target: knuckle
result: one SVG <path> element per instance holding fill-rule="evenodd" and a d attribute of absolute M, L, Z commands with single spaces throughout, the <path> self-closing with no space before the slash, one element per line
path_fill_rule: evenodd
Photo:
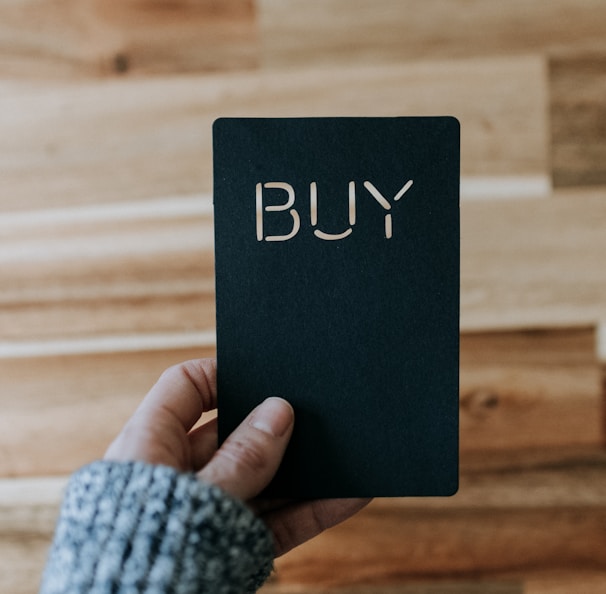
<path fill-rule="evenodd" d="M 203 405 L 204 410 L 210 410 L 214 408 L 212 404 L 213 400 L 216 396 L 216 372 L 210 359 L 202 359 L 198 360 L 190 360 L 175 364 L 169 367 L 163 371 L 159 379 L 159 383 L 190 385 L 195 389 Z"/>
<path fill-rule="evenodd" d="M 329 523 L 326 521 L 326 517 L 323 511 L 323 505 L 324 505 L 322 500 L 318 500 L 313 502 L 310 506 L 310 523 L 312 524 L 314 531 L 318 534 L 330 527 Z"/>
<path fill-rule="evenodd" d="M 299 542 L 298 536 L 294 527 L 284 520 L 280 519 L 271 523 L 271 529 L 274 542 L 274 548 L 276 556 L 281 556 L 295 547 Z"/>
<path fill-rule="evenodd" d="M 185 361 L 173 365 L 165 369 L 160 376 L 160 380 L 168 383 L 183 382 L 187 382 L 196 383 L 192 380 L 193 362 L 189 361 Z"/>
<path fill-rule="evenodd" d="M 268 459 L 263 450 L 260 444 L 250 441 L 245 441 L 237 438 L 233 438 L 225 441 L 221 447 L 217 452 L 219 456 L 233 464 L 236 468 L 236 472 L 241 470 L 257 472 L 265 470 L 268 465 Z"/>
<path fill-rule="evenodd" d="M 160 379 L 169 381 L 173 380 L 182 375 L 182 362 L 171 366 L 165 369 L 160 376 Z"/>

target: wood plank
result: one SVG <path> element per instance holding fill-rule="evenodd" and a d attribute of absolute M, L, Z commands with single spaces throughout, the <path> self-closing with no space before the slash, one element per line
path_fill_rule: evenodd
<path fill-rule="evenodd" d="M 569 594 L 573 593 L 592 594 L 603 594 L 606 586 L 606 572 L 573 570 L 564 571 L 538 572 L 498 578 L 482 577 L 471 581 L 464 579 L 443 579 L 433 580 L 405 579 L 401 580 L 394 578 L 398 585 L 377 584 L 325 587 L 270 582 L 260 590 L 260 594 Z"/>
<path fill-rule="evenodd" d="M 515 575 L 511 577 L 487 577 L 452 580 L 454 579 L 420 580 L 416 578 L 409 579 L 391 578 L 392 584 L 373 583 L 366 585 L 354 585 L 342 587 L 327 587 L 280 583 L 274 578 L 260 590 L 260 594 L 523 594 L 567 594 L 579 592 L 586 594 L 603 594 L 606 583 L 606 573 L 569 570 L 564 571 L 524 575 Z M 23 542 L 0 537 L 0 587 L 2 591 L 14 594 L 35 594 L 38 590 L 40 577 L 46 558 L 50 537 L 35 538 L 30 536 Z"/>
<path fill-rule="evenodd" d="M 421 592 L 433 593 L 440 578 L 454 594 L 461 592 L 462 584 L 489 585 L 499 594 L 507 594 L 524 581 L 533 584 L 536 593 L 547 592 L 546 585 L 563 575 L 572 584 L 571 576 L 580 576 L 580 583 L 599 584 L 604 576 L 603 568 L 606 561 L 606 452 L 592 462 L 539 468 L 518 472 L 501 471 L 463 474 L 459 493 L 451 498 L 382 499 L 373 501 L 368 508 L 343 524 L 328 531 L 278 560 L 276 578 L 268 585 L 268 592 L 336 592 L 365 594 L 377 586 L 385 587 L 385 593 L 394 591 L 414 592 L 413 585 Z M 30 573 L 43 556 L 38 552 L 35 556 L 22 554 L 27 550 L 44 550 L 53 529 L 51 518 L 56 511 L 64 479 L 19 479 L 0 482 L 0 549 L 8 553 L 0 558 L 0 565 L 10 559 L 19 574 L 24 565 Z"/>
<path fill-rule="evenodd" d="M 0 225 L 0 241 L 3 247 L 0 257 L 0 282 L 5 289 L 0 297 L 0 340 L 28 340 L 94 336 L 98 334 L 128 334 L 140 332 L 183 332 L 214 328 L 214 278 L 212 217 L 208 216 L 146 218 L 146 204 L 142 202 L 138 218 L 122 221 L 119 216 L 97 221 L 95 217 L 80 219 L 75 225 L 69 218 L 63 223 L 53 218 L 38 225 L 34 214 L 32 224 L 15 225 L 7 218 Z"/>
<path fill-rule="evenodd" d="M 203 215 L 197 219 L 132 220 L 118 225 L 112 219 L 95 225 L 81 223 L 73 229 L 20 226 L 18 233 L 5 229 L 2 284 L 8 288 L 2 315 L 11 338 L 30 339 L 37 348 L 45 348 L 44 338 L 106 339 L 116 332 L 114 356 L 90 353 L 79 357 L 80 341 L 56 365 L 52 343 L 46 355 L 29 358 L 10 356 L 10 342 L 4 335 L 2 368 L 5 387 L 3 447 L 7 454 L 3 474 L 36 474 L 42 470 L 34 465 L 45 459 L 43 443 L 34 447 L 22 432 L 33 407 L 40 406 L 40 394 L 53 394 L 65 399 L 61 405 L 45 399 L 44 409 L 54 420 L 60 473 L 84 458 L 73 458 L 77 437 L 71 424 L 86 425 L 92 406 L 102 407 L 104 400 L 122 393 L 129 406 L 140 399 L 161 369 L 187 352 L 199 353 L 207 350 L 173 342 L 165 352 L 167 360 L 151 354 L 131 352 L 126 358 L 119 351 L 124 334 L 142 332 L 141 341 L 149 340 L 149 333 L 167 330 L 185 333 L 210 329 L 212 293 L 200 280 L 212 276 L 212 264 L 198 269 L 211 233 L 209 219 Z M 565 447 L 602 443 L 600 381 L 592 325 L 583 330 L 540 333 L 465 334 L 462 343 L 462 447 L 464 452 Z M 463 304 L 470 295 L 464 271 L 487 275 L 484 285 L 499 298 L 516 274 L 520 289 L 509 304 L 517 317 L 503 320 L 510 325 L 541 322 L 544 327 L 570 324 L 579 318 L 569 315 L 569 306 L 589 297 L 583 316 L 591 312 L 592 298 L 596 320 L 603 306 L 601 248 L 604 238 L 601 228 L 605 202 L 598 193 L 571 200 L 565 196 L 542 201 L 463 205 L 463 213 L 474 212 L 475 232 L 463 237 L 477 241 L 475 258 L 464 260 Z M 551 278 L 562 281 L 549 318 L 539 318 L 536 304 L 528 311 L 529 295 L 526 288 L 547 270 L 551 270 L 544 284 L 551 291 Z M 124 361 L 154 371 L 148 381 L 123 391 Z M 111 436 L 105 434 L 75 449 L 76 454 L 87 459 L 103 450 Z M 106 376 L 97 386 L 97 405 L 87 404 L 78 385 L 97 382 L 102 368 Z M 508 311 L 496 298 L 491 315 L 479 318 L 488 326 L 505 326 L 501 317 Z M 483 313 L 475 300 L 463 309 L 463 328 L 466 313 Z M 28 251 L 29 241 L 40 242 L 38 249 Z M 121 426 L 108 424 L 113 435 Z M 580 317 L 580 322 L 590 324 L 591 318 Z M 29 378 L 33 367 L 41 373 Z M 493 274 L 495 257 L 498 274 Z M 197 300 L 206 293 L 206 302 Z"/>
<path fill-rule="evenodd" d="M 151 1 L 123 2 L 112 0 L 98 0 L 59 2 L 52 0 L 23 0 L 19 2 L 3 2 L 0 6 L 0 75 L 22 77 L 71 76 L 75 77 L 133 73 L 208 71 L 251 68 L 257 65 L 258 48 L 253 0 L 232 0 L 160 3 Z"/>
<path fill-rule="evenodd" d="M 187 359 L 214 355 L 214 348 L 202 347 L 102 354 L 11 359 L 0 360 L 0 370 L 7 373 L 0 396 L 0 453 L 0 477 L 48 474 L 67 474 L 83 464 L 99 458 L 165 368 L 171 365 Z"/>
<path fill-rule="evenodd" d="M 599 0 L 557 0 L 529 3 L 522 0 L 511 0 L 505 3 L 494 0 L 430 0 L 420 4 L 412 0 L 359 0 L 353 3 L 349 0 L 259 0 L 259 14 L 263 54 L 262 63 L 265 67 L 365 63 L 381 64 L 390 61 L 407 61 L 479 55 L 494 56 L 521 53 L 543 53 L 555 47 L 574 47 L 603 42 L 603 24 L 606 20 L 606 6 Z"/>
<path fill-rule="evenodd" d="M 587 571 L 569 572 L 560 570 L 547 573 L 529 576 L 525 581 L 525 585 L 524 594 L 569 594 L 572 592 L 577 592 L 585 594 L 601 594 L 606 591 L 606 572 L 593 572 Z"/>
<path fill-rule="evenodd" d="M 575 463 L 603 445 L 602 400 L 599 366 L 595 357 L 595 333 L 590 329 L 545 332 L 498 333 L 463 335 L 461 345 L 461 437 L 462 467 L 469 472 L 494 468 L 525 469 L 542 464 Z M 186 359 L 214 354 L 214 342 L 186 344 L 184 334 L 181 348 L 177 338 L 158 343 L 156 337 L 143 334 L 132 349 L 127 342 L 127 337 L 115 337 L 106 349 L 107 336 L 91 342 L 92 349 L 76 340 L 70 351 L 69 342 L 58 345 L 33 342 L 32 352 L 4 353 L 0 359 L 0 372 L 3 382 L 0 404 L 3 414 L 0 420 L 0 476 L 26 476 L 63 473 L 100 456 L 164 368 Z M 95 432 L 81 431 L 95 419 Z M 32 439 L 32 435 L 45 435 L 45 440 Z"/>
<path fill-rule="evenodd" d="M 464 580 L 439 580 L 435 581 L 412 579 L 397 585 L 374 584 L 366 585 L 354 585 L 347 587 L 304 587 L 289 584 L 269 583 L 259 590 L 259 594 L 524 594 L 522 581 L 505 580 L 478 579 L 474 581 Z"/>
<path fill-rule="evenodd" d="M 269 584 L 260 590 L 260 594 L 569 594 L 573 593 L 592 594 L 603 594 L 606 589 L 606 573 L 601 572 L 571 571 L 553 572 L 547 576 L 530 574 L 499 579 L 479 578 L 473 581 L 462 580 L 404 580 L 401 584 L 395 585 L 374 584 L 370 585 L 353 585 L 348 587 L 320 588 L 287 584 Z"/>
<path fill-rule="evenodd" d="M 0 541 L 0 587 L 2 591 L 12 594 L 36 594 L 39 590 L 41 574 L 46 561 L 50 540 L 50 536 L 38 537 L 30 536 L 26 538 L 17 537 L 13 538 L 1 536 Z"/>
<path fill-rule="evenodd" d="M 0 299 L 0 341 L 87 336 L 108 333 L 197 331 L 214 329 L 214 302 L 213 235 L 211 214 L 197 213 L 187 217 L 171 216 L 146 219 L 145 212 L 151 203 L 140 202 L 141 215 L 128 220 L 81 218 L 76 222 L 39 221 L 33 211 L 31 225 L 22 217 L 18 226 L 8 214 L 0 220 L 0 284 L 4 287 Z M 560 192 L 548 200 L 480 201 L 462 202 L 461 281 L 461 324 L 463 331 L 498 329 L 568 327 L 593 327 L 606 317 L 606 274 L 601 257 L 606 251 L 606 188 Z"/>
<path fill-rule="evenodd" d="M 595 332 L 588 330 L 539 331 L 466 334 L 461 335 L 460 403 L 460 446 L 462 452 L 536 449 L 565 446 L 601 444 L 604 438 L 600 368 L 597 361 Z"/>
<path fill-rule="evenodd" d="M 545 62 L 538 57 L 520 57 L 495 60 L 466 60 L 383 66 L 170 77 L 134 78 L 77 83 L 0 82 L 0 176 L 2 180 L 1 209 L 16 210 L 123 201 L 210 192 L 212 176 L 211 125 L 217 116 L 374 116 L 451 114 L 460 118 L 464 130 L 462 144 L 462 170 L 465 175 L 497 176 L 547 174 L 546 83 Z"/>
<path fill-rule="evenodd" d="M 554 327 L 570 325 L 592 325 L 606 318 L 606 270 L 602 263 L 606 248 L 606 187 L 591 190 L 559 191 L 549 200 L 506 201 L 498 203 L 467 202 L 461 204 L 461 325 L 466 330 L 478 329 L 524 327 Z"/>
<path fill-rule="evenodd" d="M 557 53 L 549 58 L 549 94 L 550 102 L 551 156 L 553 183 L 555 187 L 597 185 L 606 183 L 606 106 L 604 99 L 606 92 L 606 46 L 602 51 Z"/>
<path fill-rule="evenodd" d="M 520 483 L 518 495 L 521 507 L 511 507 L 510 502 L 490 508 L 484 507 L 431 509 L 409 507 L 407 503 L 399 509 L 377 502 L 354 518 L 293 551 L 277 562 L 278 578 L 285 583 L 314 584 L 333 587 L 337 585 L 398 580 L 412 576 L 480 575 L 530 572 L 562 568 L 595 571 L 602 570 L 606 561 L 606 539 L 604 529 L 606 513 L 602 465 L 600 492 L 595 495 L 602 502 L 594 506 L 583 506 L 574 501 L 569 505 L 543 505 L 534 499 L 527 484 Z M 572 486 L 568 479 L 560 475 L 559 480 Z M 544 493 L 551 493 L 547 486 Z"/>
<path fill-rule="evenodd" d="M 45 537 L 51 535 L 54 530 L 59 507 L 68 478 L 66 475 L 58 477 L 42 477 L 19 479 L 0 479 L 0 534 L 6 537 L 10 535 L 14 538 L 20 536 L 36 536 Z"/>

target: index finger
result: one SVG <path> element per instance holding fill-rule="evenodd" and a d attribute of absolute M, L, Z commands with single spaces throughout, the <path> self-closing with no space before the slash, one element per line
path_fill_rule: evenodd
<path fill-rule="evenodd" d="M 216 359 L 195 359 L 175 365 L 164 371 L 156 383 L 148 393 L 136 411 L 135 415 L 144 414 L 151 423 L 157 418 L 167 413 L 176 418 L 186 431 L 190 430 L 200 418 L 202 413 L 215 409 L 217 404 L 216 387 Z"/>

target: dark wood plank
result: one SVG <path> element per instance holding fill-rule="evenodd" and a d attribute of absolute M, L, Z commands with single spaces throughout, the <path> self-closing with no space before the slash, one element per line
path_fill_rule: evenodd
<path fill-rule="evenodd" d="M 604 505 L 590 508 L 574 505 L 569 507 L 511 509 L 507 507 L 492 509 L 444 511 L 415 509 L 408 512 L 391 512 L 374 507 L 290 553 L 277 562 L 279 579 L 285 583 L 335 585 L 362 583 L 366 581 L 401 580 L 411 576 L 467 574 L 473 575 L 552 570 L 562 567 L 599 571 L 606 562 L 606 539 L 605 535 L 606 509 Z"/>
<path fill-rule="evenodd" d="M 49 0 L 26 0 L 18 2 L 4 2 L 0 6 L 0 74 L 18 77 L 67 77 L 98 76 L 169 72 L 210 71 L 253 68 L 258 64 L 258 46 L 253 0 L 199 0 L 195 2 L 180 1 L 168 3 L 144 1 L 87 0 L 60 2 Z"/>
<path fill-rule="evenodd" d="M 524 594 L 568 594 L 572 593 L 595 594 L 601 594 L 606 591 L 606 572 L 602 571 L 567 571 L 563 569 L 528 576 L 524 581 Z"/>
<path fill-rule="evenodd" d="M 296 592 L 308 594 L 524 594 L 524 585 L 522 581 L 513 579 L 508 580 L 504 579 L 494 580 L 487 578 L 474 581 L 462 580 L 440 580 L 432 581 L 428 580 L 420 581 L 418 579 L 406 580 L 397 585 L 372 584 L 368 585 L 354 585 L 347 587 L 324 588 L 308 587 L 301 589 L 295 589 L 287 584 L 269 583 L 259 591 L 259 594 L 292 594 Z"/>
<path fill-rule="evenodd" d="M 596 350 L 596 333 L 590 329 L 573 330 L 527 331 L 492 333 L 470 333 L 461 335 L 461 370 L 460 445 L 463 452 L 508 450 L 598 444 L 603 441 L 603 429 L 600 411 L 602 404 L 599 367 Z"/>
<path fill-rule="evenodd" d="M 603 99 L 606 95 L 606 45 L 601 51 L 585 52 L 557 53 L 549 58 L 549 92 L 550 102 L 551 156 L 553 183 L 555 187 L 597 185 L 606 183 L 606 103 Z"/>
<path fill-rule="evenodd" d="M 496 594 L 513 594 L 522 583 L 534 594 L 552 593 L 548 585 L 561 584 L 554 592 L 565 592 L 561 585 L 586 584 L 588 594 L 598 593 L 605 577 L 606 546 L 606 452 L 602 451 L 591 459 L 512 472 L 503 470 L 463 473 L 459 493 L 452 498 L 438 499 L 417 498 L 376 500 L 358 515 L 278 559 L 276 576 L 268 586 L 267 593 L 308 592 L 340 592 L 346 594 L 373 592 L 433 593 L 435 587 L 451 588 L 436 591 L 460 594 L 464 586 L 493 588 Z M 64 479 L 15 479 L 0 482 L 0 553 L 0 568 L 14 567 L 8 578 L 27 575 L 30 585 L 42 563 L 50 537 Z M 0 575 L 7 579 L 7 571 L 1 571 Z"/>

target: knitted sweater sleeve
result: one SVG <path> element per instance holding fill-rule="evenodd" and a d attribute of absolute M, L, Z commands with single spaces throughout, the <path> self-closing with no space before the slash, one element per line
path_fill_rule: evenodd
<path fill-rule="evenodd" d="M 255 592 L 272 571 L 273 539 L 267 527 L 242 503 L 228 496 L 217 487 L 200 482 L 193 474 L 185 474 L 168 467 L 135 462 L 97 461 L 83 468 L 73 475 L 68 485 L 42 581 L 40 594 L 199 594 L 238 594 Z"/>

